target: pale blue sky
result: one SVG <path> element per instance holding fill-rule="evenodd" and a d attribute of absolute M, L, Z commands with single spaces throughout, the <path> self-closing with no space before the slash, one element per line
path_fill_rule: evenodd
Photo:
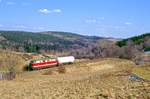
<path fill-rule="evenodd" d="M 85 35 L 94 35 L 99 36 L 112 37 L 123 38 L 141 34 L 146 32 L 150 32 L 150 0 L 0 0 L 0 30 L 13 30 L 36 31 L 60 31 L 73 32 Z"/>

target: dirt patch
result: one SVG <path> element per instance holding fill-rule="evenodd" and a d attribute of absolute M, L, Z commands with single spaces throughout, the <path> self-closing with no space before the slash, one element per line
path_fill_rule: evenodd
<path fill-rule="evenodd" d="M 112 64 L 99 64 L 102 62 L 95 62 L 93 63 L 89 63 L 82 65 L 78 66 L 78 65 L 66 68 L 66 73 L 86 73 L 89 72 L 87 73 L 92 72 L 96 72 L 100 71 L 107 70 L 114 68 L 114 65 Z"/>
<path fill-rule="evenodd" d="M 105 70 L 111 69 L 115 67 L 114 66 L 109 64 L 103 64 L 105 65 L 93 66 L 89 67 L 92 72 L 100 71 Z"/>

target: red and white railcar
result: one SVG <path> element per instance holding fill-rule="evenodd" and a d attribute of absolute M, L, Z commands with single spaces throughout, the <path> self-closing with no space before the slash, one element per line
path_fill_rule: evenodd
<path fill-rule="evenodd" d="M 31 69 L 38 69 L 43 68 L 50 67 L 62 64 L 71 63 L 73 63 L 75 60 L 74 56 L 68 56 L 64 57 L 58 57 L 55 59 L 48 58 L 44 59 L 35 60 L 31 61 L 29 66 L 30 66 Z"/>
<path fill-rule="evenodd" d="M 58 63 L 57 59 L 42 59 L 40 60 L 36 60 L 31 62 L 31 66 L 33 69 L 40 68 L 46 68 L 46 67 L 58 65 Z"/>

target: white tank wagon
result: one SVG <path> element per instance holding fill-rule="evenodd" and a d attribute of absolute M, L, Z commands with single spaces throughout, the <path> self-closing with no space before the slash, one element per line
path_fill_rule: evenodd
<path fill-rule="evenodd" d="M 63 57 L 51 58 L 46 58 L 34 60 L 31 61 L 29 65 L 29 69 L 33 70 L 36 69 L 48 68 L 49 67 L 58 66 L 62 64 L 73 63 L 75 60 L 74 56 L 67 56 Z M 0 76 L 1 78 L 1 74 Z"/>
<path fill-rule="evenodd" d="M 73 56 L 68 56 L 64 57 L 57 57 L 57 60 L 59 64 L 60 64 L 73 63 L 75 61 L 75 57 Z"/>

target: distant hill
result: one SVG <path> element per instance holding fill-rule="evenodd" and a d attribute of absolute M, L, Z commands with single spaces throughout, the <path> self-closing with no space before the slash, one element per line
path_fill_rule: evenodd
<path fill-rule="evenodd" d="M 19 51 L 32 52 L 36 52 L 40 50 L 60 50 L 74 48 L 75 46 L 75 48 L 87 46 L 89 44 L 97 42 L 97 40 L 104 39 L 106 39 L 102 37 L 90 36 L 86 36 L 73 33 L 65 32 L 50 31 L 44 32 L 34 32 L 16 31 L 0 31 L 0 48 L 5 49 L 10 49 Z"/>
<path fill-rule="evenodd" d="M 65 32 L 53 31 L 49 31 L 45 32 L 37 32 L 40 34 L 46 34 L 51 36 L 58 37 L 60 39 L 64 39 L 70 41 L 83 41 L 87 42 L 92 41 L 96 41 L 100 39 L 106 39 L 104 37 L 92 36 L 87 36 L 74 33 L 69 32 Z"/>
<path fill-rule="evenodd" d="M 138 36 L 135 36 L 130 38 L 124 39 L 120 41 L 117 42 L 117 45 L 121 47 L 126 45 L 129 40 L 134 42 L 135 45 L 138 45 L 143 47 L 143 50 L 148 51 L 150 51 L 150 33 L 146 33 Z"/>

